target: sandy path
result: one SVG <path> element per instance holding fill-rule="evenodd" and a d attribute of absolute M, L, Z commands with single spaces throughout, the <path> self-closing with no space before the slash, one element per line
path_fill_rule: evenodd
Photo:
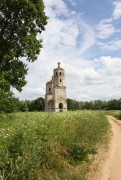
<path fill-rule="evenodd" d="M 111 125 L 112 129 L 112 135 L 109 147 L 109 150 L 106 156 L 100 166 L 99 171 L 98 169 L 98 174 L 95 175 L 97 176 L 93 178 L 96 180 L 121 180 L 121 121 L 116 120 L 115 118 L 111 116 L 107 116 L 107 118 Z M 103 158 L 103 153 L 102 156 Z"/>

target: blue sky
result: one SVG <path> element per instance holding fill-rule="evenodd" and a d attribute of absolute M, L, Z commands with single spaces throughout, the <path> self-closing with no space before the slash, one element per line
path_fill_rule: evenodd
<path fill-rule="evenodd" d="M 18 93 L 15 89 L 14 91 L 17 97 L 21 99 L 34 99 L 45 95 L 45 86 L 46 82 L 50 80 L 53 73 L 53 69 L 57 66 L 57 62 L 60 61 L 61 62 L 61 66 L 65 69 L 66 73 L 67 97 L 79 100 L 86 101 L 94 100 L 99 99 L 106 100 L 114 98 L 121 98 L 121 1 L 107 0 L 44 0 L 45 6 L 45 10 L 46 14 L 49 18 L 48 23 L 46 27 L 46 31 L 41 34 L 38 38 L 43 38 L 43 47 L 37 61 L 31 64 L 29 62 L 28 67 L 29 69 L 27 77 L 27 85 L 23 89 L 22 93 Z"/>

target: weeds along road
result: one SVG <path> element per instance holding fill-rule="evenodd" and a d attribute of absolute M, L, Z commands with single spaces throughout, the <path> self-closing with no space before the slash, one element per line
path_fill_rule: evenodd
<path fill-rule="evenodd" d="M 117 120 L 113 117 L 111 116 L 107 116 L 107 118 L 109 122 L 111 125 L 111 138 L 108 153 L 106 157 L 104 162 L 103 162 L 101 166 L 102 168 L 99 170 L 98 177 L 96 177 L 96 179 L 101 180 L 121 180 L 121 121 Z"/>

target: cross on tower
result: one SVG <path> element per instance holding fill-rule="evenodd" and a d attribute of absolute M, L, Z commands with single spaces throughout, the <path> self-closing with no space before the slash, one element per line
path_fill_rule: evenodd
<path fill-rule="evenodd" d="M 59 68 L 61 63 L 60 62 L 56 63 L 58 64 L 58 68 Z"/>

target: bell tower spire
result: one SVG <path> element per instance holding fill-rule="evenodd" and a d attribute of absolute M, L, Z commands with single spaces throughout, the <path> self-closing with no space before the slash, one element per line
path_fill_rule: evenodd
<path fill-rule="evenodd" d="M 60 64 L 62 63 L 58 62 L 57 65 L 58 63 L 58 68 L 60 68 Z"/>

